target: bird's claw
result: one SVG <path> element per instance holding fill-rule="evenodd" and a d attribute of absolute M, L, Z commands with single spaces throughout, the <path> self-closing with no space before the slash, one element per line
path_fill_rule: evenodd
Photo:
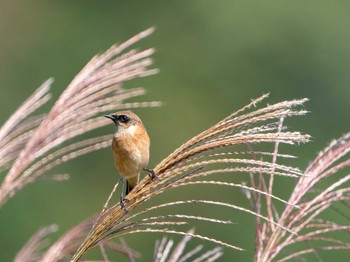
<path fill-rule="evenodd" d="M 120 199 L 120 205 L 124 210 L 125 212 L 129 212 L 126 206 L 125 205 L 124 201 L 127 199 L 122 197 Z"/>
<path fill-rule="evenodd" d="M 148 174 L 152 180 L 153 179 L 156 178 L 160 180 L 160 178 L 159 177 L 153 169 L 149 169 L 145 168 L 143 170 L 148 172 Z"/>

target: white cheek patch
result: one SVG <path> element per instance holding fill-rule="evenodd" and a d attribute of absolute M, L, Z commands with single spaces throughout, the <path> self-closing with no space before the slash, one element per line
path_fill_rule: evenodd
<path fill-rule="evenodd" d="M 123 135 L 129 135 L 134 136 L 137 128 L 136 125 L 131 125 L 127 127 L 122 126 L 118 126 L 116 130 L 116 134 Z"/>
<path fill-rule="evenodd" d="M 136 130 L 136 126 L 134 125 L 130 125 L 127 129 L 126 131 L 131 135 L 134 135 Z"/>

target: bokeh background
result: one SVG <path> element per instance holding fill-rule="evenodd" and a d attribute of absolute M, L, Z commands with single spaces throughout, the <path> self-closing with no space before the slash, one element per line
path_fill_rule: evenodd
<path fill-rule="evenodd" d="M 146 96 L 135 100 L 160 100 L 166 103 L 162 108 L 139 109 L 134 111 L 142 117 L 152 139 L 151 167 L 188 139 L 263 93 L 270 92 L 269 103 L 296 98 L 310 97 L 305 109 L 312 111 L 309 115 L 286 122 L 291 129 L 300 130 L 313 136 L 313 141 L 306 145 L 284 148 L 285 153 L 299 154 L 299 158 L 289 164 L 303 168 L 330 140 L 349 130 L 350 94 L 350 29 L 350 1 L 250 1 L 207 0 L 179 1 L 101 1 L 83 0 L 69 1 L 17 0 L 7 1 L 1 0 L 0 8 L 0 123 L 4 122 L 19 105 L 28 96 L 48 77 L 55 77 L 52 91 L 55 99 L 90 58 L 116 42 L 120 42 L 149 27 L 156 26 L 156 32 L 150 37 L 136 45 L 141 48 L 156 47 L 155 66 L 161 70 L 158 75 L 129 82 L 126 87 L 144 86 L 148 92 Z M 51 172 L 70 172 L 71 180 L 61 183 L 48 180 L 42 180 L 25 188 L 6 204 L 0 212 L 0 261 L 11 261 L 28 238 L 40 227 L 57 223 L 61 229 L 51 239 L 57 238 L 68 229 L 100 210 L 117 178 L 109 148 L 80 158 Z M 244 248 L 244 253 L 226 249 L 222 261 L 252 261 L 254 249 L 254 217 L 238 212 L 222 213 L 220 218 L 229 218 L 240 224 L 228 229 L 224 226 L 214 227 L 216 232 L 213 236 Z M 142 252 L 142 261 L 151 261 L 154 240 L 162 236 L 138 235 L 125 239 L 130 246 Z M 248 206 L 247 201 L 238 189 L 224 196 L 241 206 Z M 276 193 L 288 198 L 291 182 L 287 180 L 279 182 Z M 337 261 L 346 261 L 349 255 L 347 251 L 324 253 L 325 261 L 337 254 Z M 113 132 L 112 127 L 105 127 L 103 133 Z M 185 196 L 197 193 L 181 191 Z M 214 247 L 209 243 L 203 243 L 207 247 Z M 221 194 L 212 190 L 209 194 Z"/>

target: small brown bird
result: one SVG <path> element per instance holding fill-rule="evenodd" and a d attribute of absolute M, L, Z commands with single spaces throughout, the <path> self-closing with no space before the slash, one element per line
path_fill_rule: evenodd
<path fill-rule="evenodd" d="M 110 119 L 115 123 L 116 129 L 112 142 L 112 148 L 115 164 L 118 171 L 127 184 L 126 186 L 125 197 L 139 182 L 140 174 L 142 170 L 146 170 L 152 173 L 152 171 L 145 168 L 148 164 L 149 158 L 150 138 L 140 118 L 135 114 L 129 111 L 122 111 L 114 114 L 106 115 L 104 116 Z"/>

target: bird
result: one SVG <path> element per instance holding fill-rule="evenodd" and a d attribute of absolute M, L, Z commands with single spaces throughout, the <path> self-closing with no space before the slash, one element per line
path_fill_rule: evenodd
<path fill-rule="evenodd" d="M 105 115 L 105 117 L 111 119 L 114 123 L 116 128 L 112 140 L 112 151 L 116 168 L 122 178 L 126 183 L 125 194 L 123 198 L 123 190 L 122 188 L 121 205 L 124 206 L 124 199 L 139 182 L 141 171 L 145 170 L 153 175 L 154 171 L 146 168 L 149 162 L 150 148 L 150 138 L 141 120 L 137 115 L 130 111 L 121 111 L 113 114 Z"/>

